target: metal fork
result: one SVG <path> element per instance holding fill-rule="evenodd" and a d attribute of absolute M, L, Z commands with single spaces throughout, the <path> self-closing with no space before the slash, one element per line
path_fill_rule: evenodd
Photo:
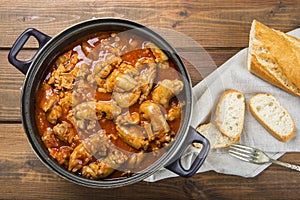
<path fill-rule="evenodd" d="M 262 151 L 258 149 L 242 145 L 236 144 L 234 144 L 230 146 L 228 151 L 230 155 L 231 155 L 237 158 L 251 163 L 260 164 L 272 163 L 285 167 L 298 171 L 300 171 L 300 166 L 295 165 L 287 163 L 272 159 L 266 154 Z"/>

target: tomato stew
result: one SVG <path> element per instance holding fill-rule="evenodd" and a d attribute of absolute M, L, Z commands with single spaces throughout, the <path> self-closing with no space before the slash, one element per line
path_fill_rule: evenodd
<path fill-rule="evenodd" d="M 107 179 L 130 176 L 148 167 L 165 152 L 179 130 L 181 122 L 184 116 L 182 111 L 185 103 L 183 99 L 183 81 L 176 68 L 163 51 L 154 44 L 134 34 L 125 32 L 103 32 L 90 35 L 71 44 L 68 49 L 54 60 L 37 91 L 35 105 L 35 116 L 40 135 L 51 156 L 61 165 L 67 169 L 81 176 L 92 179 Z"/>

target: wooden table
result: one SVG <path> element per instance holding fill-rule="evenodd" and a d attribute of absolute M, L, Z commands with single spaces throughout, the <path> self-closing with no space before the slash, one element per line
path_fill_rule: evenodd
<path fill-rule="evenodd" d="M 272 27 L 286 32 L 300 27 L 300 5 L 299 0 L 265 1 L 251 0 L 218 0 L 214 1 L 198 0 L 187 1 L 183 0 L 148 1 L 124 0 L 106 1 L 76 0 L 52 1 L 23 0 L 15 1 L 1 1 L 0 8 L 0 128 L 0 199 L 40 199 L 44 198 L 55 199 L 91 199 L 106 199 L 110 197 L 114 199 L 250 199 L 299 199 L 300 193 L 299 187 L 300 179 L 300 173 L 275 166 L 271 166 L 257 177 L 248 179 L 235 176 L 224 175 L 213 172 L 201 173 L 187 179 L 178 177 L 178 178 L 167 179 L 154 183 L 140 182 L 131 186 L 108 190 L 87 188 L 73 184 L 59 177 L 42 164 L 36 156 L 28 143 L 21 123 L 20 110 L 20 89 L 25 76 L 7 62 L 7 55 L 14 41 L 26 28 L 33 27 L 51 36 L 55 36 L 60 31 L 75 23 L 95 17 L 114 17 L 130 19 L 151 27 L 163 28 L 181 33 L 190 37 L 203 46 L 210 55 L 218 67 L 239 51 L 247 46 L 251 20 L 256 19 Z M 36 51 L 37 45 L 36 41 L 30 39 L 19 56 L 20 59 L 30 59 Z M 280 160 L 294 163 L 300 165 L 299 153 L 287 153 Z M 200 81 L 201 77 L 192 76 L 194 83 Z"/>

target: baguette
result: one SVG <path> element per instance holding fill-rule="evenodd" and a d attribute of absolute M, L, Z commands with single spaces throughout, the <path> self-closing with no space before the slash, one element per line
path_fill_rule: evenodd
<path fill-rule="evenodd" d="M 207 124 L 203 124 L 199 126 L 196 130 L 199 132 L 209 140 L 211 148 L 214 149 L 227 147 L 234 143 L 238 142 L 240 138 L 239 137 L 239 136 L 235 138 L 230 138 L 222 134 L 219 130 L 217 126 L 213 123 L 209 123 Z"/>
<path fill-rule="evenodd" d="M 224 135 L 230 138 L 239 138 L 241 133 L 243 129 L 244 122 L 245 108 L 245 100 L 244 95 L 240 92 L 236 90 L 227 90 L 221 96 L 217 105 L 216 112 L 216 124 L 218 128 L 221 132 Z"/>
<path fill-rule="evenodd" d="M 290 140 L 294 136 L 295 132 L 295 126 L 294 122 L 292 118 L 286 109 L 282 107 L 275 97 L 269 94 L 257 94 L 250 99 L 249 103 L 249 107 L 250 111 L 256 120 L 261 123 L 264 128 L 276 138 L 282 142 L 286 142 Z"/>
<path fill-rule="evenodd" d="M 252 23 L 250 34 L 249 43 L 248 55 L 247 60 L 247 66 L 249 71 L 264 80 L 296 96 L 300 96 L 300 39 L 288 35 L 282 32 L 270 28 L 255 20 Z"/>

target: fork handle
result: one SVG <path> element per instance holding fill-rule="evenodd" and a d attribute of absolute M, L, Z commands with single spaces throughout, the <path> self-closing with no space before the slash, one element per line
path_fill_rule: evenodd
<path fill-rule="evenodd" d="M 283 162 L 276 160 L 272 160 L 272 163 L 285 167 L 298 171 L 300 171 L 300 166 L 294 165 L 289 163 Z"/>

